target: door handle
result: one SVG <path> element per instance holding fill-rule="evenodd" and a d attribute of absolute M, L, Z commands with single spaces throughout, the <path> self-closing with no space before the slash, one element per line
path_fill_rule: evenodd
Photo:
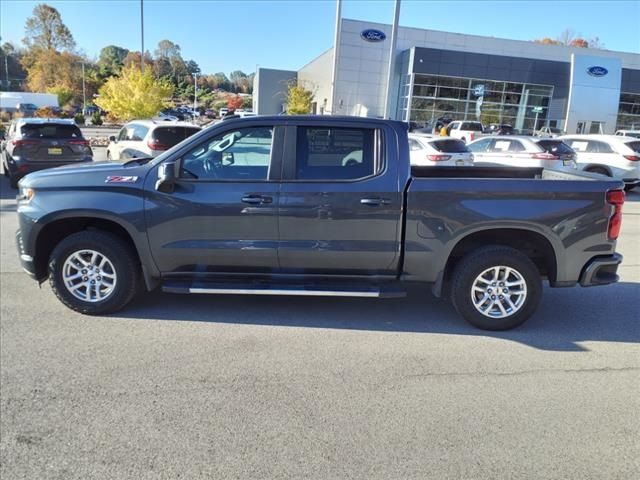
<path fill-rule="evenodd" d="M 272 203 L 273 200 L 272 197 L 256 195 L 250 195 L 242 197 L 242 202 L 245 203 L 253 205 L 264 204 Z"/>
<path fill-rule="evenodd" d="M 361 198 L 360 203 L 364 205 L 373 206 L 388 205 L 392 202 L 389 200 L 390 199 L 373 197 L 374 198 Z"/>

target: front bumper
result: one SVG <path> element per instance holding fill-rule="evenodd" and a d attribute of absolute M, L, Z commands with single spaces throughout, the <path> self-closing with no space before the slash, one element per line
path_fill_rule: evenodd
<path fill-rule="evenodd" d="M 63 166 L 87 163 L 92 161 L 92 157 L 90 156 L 80 160 L 70 160 L 36 161 L 8 160 L 7 165 L 12 176 L 19 179 L 27 175 L 27 174 L 39 171 Z"/>
<path fill-rule="evenodd" d="M 622 255 L 615 253 L 610 255 L 596 257 L 591 260 L 583 267 L 579 282 L 581 286 L 585 287 L 594 286 L 605 285 L 618 282 L 619 278 L 617 271 L 619 265 L 623 259 Z"/>
<path fill-rule="evenodd" d="M 35 280 L 38 280 L 36 272 L 35 262 L 32 256 L 25 253 L 25 248 L 20 229 L 15 233 L 16 242 L 16 246 L 18 251 L 18 255 L 20 260 L 21 266 L 28 275 Z"/>

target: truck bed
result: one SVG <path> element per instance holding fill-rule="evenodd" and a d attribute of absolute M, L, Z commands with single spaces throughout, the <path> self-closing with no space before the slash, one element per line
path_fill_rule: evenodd
<path fill-rule="evenodd" d="M 469 166 L 465 167 L 451 166 L 434 167 L 420 166 L 411 166 L 411 174 L 413 178 L 456 178 L 521 179 L 564 180 L 580 181 L 581 180 L 593 180 L 612 181 L 603 178 L 602 176 L 580 171 L 569 172 L 539 168 L 529 168 L 494 166 Z"/>

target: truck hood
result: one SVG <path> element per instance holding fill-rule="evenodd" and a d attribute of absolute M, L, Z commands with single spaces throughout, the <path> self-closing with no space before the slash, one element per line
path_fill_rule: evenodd
<path fill-rule="evenodd" d="M 71 188 L 79 188 L 107 184 L 120 185 L 124 184 L 133 185 L 137 184 L 141 187 L 145 176 L 151 167 L 151 163 L 140 165 L 134 162 L 126 166 L 119 162 L 105 161 L 103 162 L 91 162 L 69 165 L 38 171 L 27 175 L 20 182 L 20 187 L 33 188 L 56 188 L 60 187 Z"/>

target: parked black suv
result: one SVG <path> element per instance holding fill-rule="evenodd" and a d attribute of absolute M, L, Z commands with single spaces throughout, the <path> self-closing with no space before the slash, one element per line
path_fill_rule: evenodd
<path fill-rule="evenodd" d="M 28 173 L 49 168 L 75 163 L 92 161 L 92 152 L 88 141 L 84 139 L 79 128 L 72 120 L 60 119 L 22 118 L 13 121 L 8 131 L 2 154 L 3 167 L 5 176 L 9 176 L 11 187 L 16 188 L 19 180 Z"/>

